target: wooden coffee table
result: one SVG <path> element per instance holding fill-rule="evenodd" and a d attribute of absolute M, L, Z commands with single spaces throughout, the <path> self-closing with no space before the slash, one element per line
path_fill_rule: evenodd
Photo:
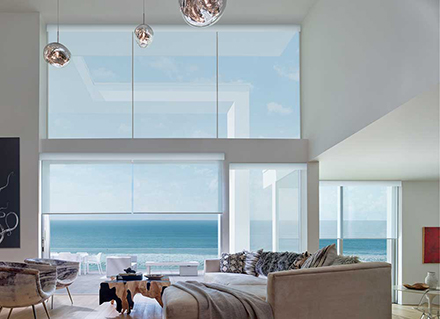
<path fill-rule="evenodd" d="M 139 293 L 146 297 L 156 299 L 159 304 L 163 307 L 162 299 L 162 295 L 165 288 L 171 285 L 169 278 L 165 276 L 158 280 L 150 280 L 146 278 L 139 280 L 129 281 L 113 280 L 102 282 L 100 285 L 100 298 L 99 302 L 100 306 L 103 302 L 116 301 L 116 310 L 121 313 L 127 312 L 129 315 L 134 306 L 134 296 Z"/>

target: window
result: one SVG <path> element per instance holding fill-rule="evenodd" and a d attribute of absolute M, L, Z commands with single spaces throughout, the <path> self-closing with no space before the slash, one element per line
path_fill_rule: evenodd
<path fill-rule="evenodd" d="M 255 250 L 262 249 L 276 251 L 301 251 L 301 217 L 303 210 L 303 200 L 305 181 L 305 167 L 301 164 L 230 164 L 230 237 L 231 251 L 239 251 L 245 249 Z"/>
<path fill-rule="evenodd" d="M 50 252 L 86 252 L 90 254 L 103 253 L 103 266 L 107 255 L 137 255 L 139 265 L 143 268 L 146 260 L 163 261 L 182 261 L 194 260 L 199 261 L 201 270 L 205 259 L 218 257 L 219 246 L 219 222 L 222 211 L 221 188 L 222 182 L 221 161 L 211 158 L 221 158 L 221 154 L 197 155 L 185 154 L 181 160 L 179 155 L 159 155 L 150 155 L 153 159 L 124 160 L 110 157 L 106 160 L 43 160 L 42 181 L 42 199 L 44 230 L 45 238 L 50 242 Z"/>
<path fill-rule="evenodd" d="M 73 27 L 64 26 L 61 41 L 72 51 L 72 62 L 63 69 L 49 68 L 48 138 L 55 138 L 271 138 L 300 138 L 299 71 L 299 27 L 270 27 L 260 30 L 256 27 L 197 31 L 183 27 L 155 27 L 155 39 L 152 45 L 146 49 L 139 48 L 132 37 L 133 27 L 116 26 L 110 27 Z M 48 41 L 53 41 L 56 36 L 55 27 L 48 26 Z M 265 44 L 260 45 L 263 37 Z"/>
<path fill-rule="evenodd" d="M 377 261 L 393 263 L 393 282 L 397 282 L 397 250 L 399 202 L 400 183 L 362 182 L 321 182 L 320 187 L 320 247 L 335 243 L 338 248 L 339 254 L 359 256 L 362 261 Z"/>

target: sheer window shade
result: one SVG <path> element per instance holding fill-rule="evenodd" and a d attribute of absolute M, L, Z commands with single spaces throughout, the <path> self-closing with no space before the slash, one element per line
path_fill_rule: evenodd
<path fill-rule="evenodd" d="M 218 214 L 222 212 L 221 203 L 221 161 L 215 161 L 90 161 L 86 162 L 76 161 L 43 161 L 42 182 L 42 199 L 43 214 L 110 214 L 177 213 Z"/>

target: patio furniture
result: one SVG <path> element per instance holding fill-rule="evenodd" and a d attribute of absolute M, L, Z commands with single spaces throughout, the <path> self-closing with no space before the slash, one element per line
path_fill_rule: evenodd
<path fill-rule="evenodd" d="M 80 266 L 80 270 L 79 274 L 83 274 L 81 273 L 87 274 L 88 271 L 87 266 L 87 259 L 89 255 L 87 252 L 77 252 L 76 255 L 78 255 L 80 257 L 79 260 L 81 264 Z"/>
<path fill-rule="evenodd" d="M 73 306 L 73 299 L 71 295 L 68 287 L 75 281 L 78 275 L 80 267 L 80 263 L 75 261 L 71 261 L 52 259 L 37 258 L 35 259 L 26 259 L 25 262 L 32 265 L 39 265 L 44 264 L 54 266 L 56 267 L 57 275 L 56 273 L 57 278 L 56 287 L 57 290 L 65 288 L 67 290 L 70 300 Z M 51 305 L 51 309 L 53 309 L 53 294 L 52 296 Z"/>
<path fill-rule="evenodd" d="M 89 273 L 89 266 L 92 265 L 97 265 L 98 270 L 99 274 L 103 274 L 102 266 L 101 263 L 101 259 L 102 253 L 99 253 L 95 255 L 88 255 L 86 258 L 86 273 Z"/>
<path fill-rule="evenodd" d="M 131 269 L 137 271 L 138 267 L 137 259 L 138 259 L 136 255 L 132 255 L 131 258 Z"/>
<path fill-rule="evenodd" d="M 8 318 L 10 318 L 14 308 L 28 307 L 32 305 L 33 315 L 36 319 L 36 314 L 35 305 L 41 303 L 45 310 L 48 319 L 50 318 L 45 302 L 48 299 L 54 294 L 56 287 L 56 276 L 57 272 L 56 267 L 46 264 L 39 264 L 33 265 L 24 263 L 6 262 L 0 262 L 0 292 L 0 312 L 5 308 L 10 308 Z"/>
<path fill-rule="evenodd" d="M 147 261 L 145 264 L 147 269 L 147 273 L 151 275 L 151 267 L 156 266 L 179 266 L 179 275 L 182 276 L 197 276 L 198 274 L 197 267 L 198 269 L 199 264 L 200 263 L 196 261 L 182 262 L 175 262 L 171 261 L 165 262 L 159 262 Z"/>
<path fill-rule="evenodd" d="M 109 277 L 115 276 L 122 272 L 126 269 L 131 267 L 131 257 L 129 256 L 108 256 L 106 259 L 106 276 Z"/>
<path fill-rule="evenodd" d="M 126 281 L 116 280 L 106 281 L 100 284 L 100 305 L 105 302 L 116 300 L 117 305 L 116 310 L 121 313 L 127 312 L 129 315 L 134 306 L 134 302 L 133 302 L 135 295 L 139 293 L 146 297 L 155 299 L 163 308 L 162 297 L 163 290 L 171 285 L 170 281 L 168 277 L 163 277 L 159 280 L 150 280 L 145 278 L 141 280 Z"/>

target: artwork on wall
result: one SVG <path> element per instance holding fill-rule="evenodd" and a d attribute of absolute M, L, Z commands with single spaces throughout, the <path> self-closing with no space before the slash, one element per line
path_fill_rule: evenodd
<path fill-rule="evenodd" d="M 440 227 L 423 227 L 423 263 L 440 263 Z"/>
<path fill-rule="evenodd" d="M 19 151 L 19 138 L 0 138 L 0 248 L 20 248 L 20 173 L 19 168 L 20 164 Z"/>

